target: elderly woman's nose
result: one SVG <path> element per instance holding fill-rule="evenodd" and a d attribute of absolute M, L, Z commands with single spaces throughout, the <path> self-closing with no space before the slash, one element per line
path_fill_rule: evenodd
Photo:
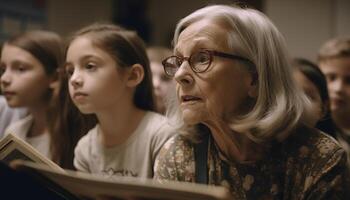
<path fill-rule="evenodd" d="M 179 68 L 175 74 L 174 79 L 181 85 L 189 85 L 193 83 L 193 76 L 192 76 L 194 72 L 192 70 L 188 62 L 183 62 L 181 66 Z"/>

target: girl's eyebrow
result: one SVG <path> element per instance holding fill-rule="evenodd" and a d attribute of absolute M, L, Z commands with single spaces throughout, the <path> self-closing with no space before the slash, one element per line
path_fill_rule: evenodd
<path fill-rule="evenodd" d="M 29 67 L 32 67 L 33 65 L 25 61 L 18 59 L 14 59 L 16 60 L 12 61 L 11 65 L 21 65 Z"/>
<path fill-rule="evenodd" d="M 24 60 L 22 60 L 17 58 L 13 60 L 12 60 L 10 64 L 23 64 L 28 65 L 29 63 Z M 4 64 L 4 62 L 1 62 L 1 64 Z"/>
<path fill-rule="evenodd" d="M 86 54 L 88 55 L 84 55 L 81 59 L 82 60 L 86 60 L 92 58 L 99 58 L 99 56 L 92 54 Z"/>
<path fill-rule="evenodd" d="M 84 57 L 79 58 L 79 61 L 83 61 L 93 58 L 94 59 L 103 60 L 97 55 L 92 54 L 88 54 L 86 55 L 82 56 Z M 68 61 L 69 62 L 66 61 L 64 65 L 67 65 L 72 63 Z"/>
<path fill-rule="evenodd" d="M 81 59 L 80 57 L 80 61 L 85 61 L 91 59 L 95 59 L 93 60 L 100 62 L 104 60 L 100 57 L 100 56 L 92 54 L 86 54 L 88 55 L 84 55 Z"/>

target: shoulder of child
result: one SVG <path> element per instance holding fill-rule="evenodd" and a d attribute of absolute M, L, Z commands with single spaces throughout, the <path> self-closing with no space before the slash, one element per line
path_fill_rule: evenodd
<path fill-rule="evenodd" d="M 148 129 L 153 130 L 148 132 L 149 134 L 153 134 L 155 137 L 159 136 L 164 137 L 165 135 L 172 136 L 174 131 L 173 130 L 172 126 L 168 123 L 168 119 L 164 116 L 160 114 L 153 112 L 149 112 L 147 117 L 148 117 L 147 125 Z"/>
<path fill-rule="evenodd" d="M 90 157 L 89 151 L 91 148 L 93 144 L 94 146 L 93 142 L 96 142 L 97 132 L 98 125 L 95 126 L 95 127 L 91 129 L 88 133 L 79 140 L 75 148 L 74 153 L 74 167 L 78 170 L 87 172 L 89 169 L 89 155 Z"/>
<path fill-rule="evenodd" d="M 76 149 L 84 148 L 91 145 L 90 142 L 95 139 L 92 139 L 97 137 L 97 133 L 98 125 L 95 126 L 95 127 L 89 130 L 87 134 L 80 138 L 80 139 L 77 144 L 75 149 L 78 150 Z"/>
<path fill-rule="evenodd" d="M 19 121 L 14 122 L 8 126 L 5 130 L 4 135 L 13 134 L 14 134 L 19 137 L 23 139 L 27 136 L 26 135 L 30 128 L 32 124 L 33 118 L 31 115 L 29 115 L 22 119 L 17 120 Z"/>

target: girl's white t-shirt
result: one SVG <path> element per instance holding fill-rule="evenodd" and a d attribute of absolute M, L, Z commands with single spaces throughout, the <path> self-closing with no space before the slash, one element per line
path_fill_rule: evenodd
<path fill-rule="evenodd" d="M 97 125 L 92 129 L 79 141 L 75 149 L 74 166 L 80 171 L 101 175 L 106 177 L 129 176 L 134 177 L 153 178 L 153 167 L 156 156 L 163 145 L 174 133 L 168 124 L 165 117 L 159 114 L 152 112 L 147 112 L 135 131 L 123 144 L 108 148 L 104 147 L 98 137 L 99 131 L 99 125 Z"/>
<path fill-rule="evenodd" d="M 33 116 L 29 115 L 24 118 L 17 121 L 8 126 L 6 130 L 5 131 L 5 135 L 12 134 L 22 139 L 28 143 L 41 153 L 41 154 L 50 159 L 53 157 L 51 157 L 50 148 L 50 137 L 48 132 L 46 132 L 40 135 L 32 137 L 28 137 L 27 135 L 33 123 Z"/>

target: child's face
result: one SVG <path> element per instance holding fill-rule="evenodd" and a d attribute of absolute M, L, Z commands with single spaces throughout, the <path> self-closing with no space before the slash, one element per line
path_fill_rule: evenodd
<path fill-rule="evenodd" d="M 301 88 L 307 96 L 311 102 L 311 107 L 310 109 L 312 113 L 312 119 L 310 119 L 310 125 L 315 126 L 318 121 L 323 118 L 323 109 L 326 105 L 323 105 L 321 97 L 319 91 L 312 81 L 310 81 L 303 73 L 298 70 L 295 70 L 294 75 L 294 77 L 297 83 Z"/>
<path fill-rule="evenodd" d="M 125 95 L 127 94 L 127 89 L 125 77 L 121 71 L 122 70 L 117 70 L 117 65 L 115 61 L 108 53 L 94 45 L 88 36 L 80 36 L 71 43 L 67 51 L 66 62 L 66 72 L 70 75 L 69 82 L 69 92 L 74 104 L 78 107 L 80 111 L 87 114 L 92 113 L 98 114 L 100 112 L 108 111 L 114 108 L 117 104 L 124 105 L 123 102 L 126 101 Z"/>
<path fill-rule="evenodd" d="M 336 58 L 327 60 L 320 63 L 320 68 L 325 75 L 327 80 L 329 94 L 331 103 L 331 112 L 336 115 L 343 116 L 349 119 L 350 117 L 350 57 L 345 58 Z"/>
<path fill-rule="evenodd" d="M 165 112 L 165 99 L 169 93 L 175 91 L 175 84 L 172 78 L 168 77 L 165 73 L 162 64 L 158 62 L 151 62 L 150 65 L 152 73 L 152 77 L 155 94 L 156 98 L 156 102 L 157 110 L 161 112 Z"/>
<path fill-rule="evenodd" d="M 43 66 L 38 59 L 37 59 L 28 52 L 18 47 L 8 44 L 4 44 L 1 55 L 1 89 L 10 107 L 33 107 L 42 105 L 45 100 L 50 84 L 52 80 L 46 73 Z"/>

